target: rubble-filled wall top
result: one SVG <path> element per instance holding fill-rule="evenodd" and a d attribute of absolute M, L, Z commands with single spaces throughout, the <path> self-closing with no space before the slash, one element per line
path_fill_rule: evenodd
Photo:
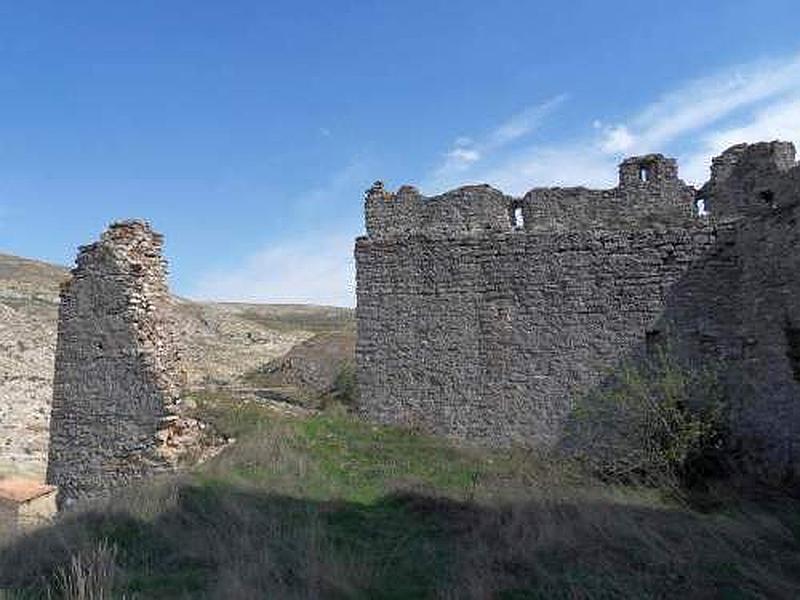
<path fill-rule="evenodd" d="M 695 190 L 678 178 L 677 162 L 658 153 L 626 159 L 620 164 L 618 187 L 605 190 L 594 190 L 583 187 L 534 188 L 521 198 L 512 197 L 487 185 L 466 186 L 434 197 L 425 197 L 412 186 L 403 186 L 396 192 L 388 192 L 379 181 L 366 193 L 365 210 L 367 235 L 372 236 L 423 235 L 437 237 L 452 237 L 523 230 L 538 232 L 577 231 L 595 229 L 616 230 L 665 226 L 682 226 L 696 219 Z"/>

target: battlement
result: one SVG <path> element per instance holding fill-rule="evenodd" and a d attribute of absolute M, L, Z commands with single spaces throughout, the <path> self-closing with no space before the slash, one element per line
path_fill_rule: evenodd
<path fill-rule="evenodd" d="M 716 220 L 723 221 L 769 212 L 781 206 L 796 202 L 796 192 L 800 178 L 800 168 L 797 164 L 795 148 L 791 142 L 772 141 L 752 144 L 737 144 L 712 160 L 710 180 L 698 191 L 698 197 Z"/>
<path fill-rule="evenodd" d="M 402 186 L 394 193 L 386 191 L 380 181 L 367 191 L 365 203 L 366 227 L 369 235 L 406 235 L 423 234 L 441 236 L 471 235 L 490 231 L 497 232 L 511 230 L 510 212 L 512 198 L 487 185 L 465 186 L 434 197 L 425 197 L 413 186 Z"/>
<path fill-rule="evenodd" d="M 434 197 L 426 197 L 410 186 L 402 186 L 395 194 L 386 190 L 379 181 L 366 193 L 365 204 L 366 229 L 369 236 L 423 235 L 437 237 L 458 237 L 525 230 L 538 232 L 598 229 L 632 229 L 684 224 L 695 218 L 694 189 L 679 180 L 676 160 L 659 154 L 627 158 L 619 167 L 619 185 L 609 190 L 592 190 L 584 187 L 562 188 L 535 188 L 518 199 L 486 185 L 465 186 Z"/>
<path fill-rule="evenodd" d="M 679 179 L 676 160 L 657 154 L 628 158 L 619 165 L 619 185 L 606 191 L 574 187 L 536 188 L 516 199 L 488 186 L 468 186 L 429 199 L 407 186 L 392 194 L 376 184 L 366 195 L 367 235 L 356 241 L 359 411 L 375 421 L 410 425 L 433 432 L 493 445 L 519 444 L 550 449 L 560 443 L 575 402 L 602 388 L 610 372 L 653 351 L 653 335 L 689 366 L 713 367 L 730 406 L 730 432 L 748 470 L 800 480 L 800 278 L 800 172 L 791 143 L 775 142 L 735 146 L 713 161 L 711 180 L 699 192 Z M 711 215 L 700 217 L 694 209 L 696 200 L 704 200 Z"/>
<path fill-rule="evenodd" d="M 647 189 L 656 191 L 666 186 L 679 185 L 677 161 L 673 158 L 668 158 L 660 154 L 649 154 L 647 155 L 627 158 L 619 166 L 619 190 L 624 191 L 632 189 L 638 190 Z"/>

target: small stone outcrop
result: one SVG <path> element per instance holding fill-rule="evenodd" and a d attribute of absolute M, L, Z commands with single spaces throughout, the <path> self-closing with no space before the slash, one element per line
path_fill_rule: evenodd
<path fill-rule="evenodd" d="M 177 337 L 173 301 L 168 292 L 166 263 L 162 256 L 162 237 L 143 221 L 126 221 L 112 224 L 97 243 L 81 247 L 72 276 L 61 288 L 47 481 L 59 487 L 59 502 L 62 506 L 80 498 L 98 495 L 111 488 L 203 458 L 219 444 L 205 424 L 186 414 L 180 395 L 185 379 Z"/>

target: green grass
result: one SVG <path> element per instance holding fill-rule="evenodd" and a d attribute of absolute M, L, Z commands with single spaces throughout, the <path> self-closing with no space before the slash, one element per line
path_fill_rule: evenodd
<path fill-rule="evenodd" d="M 334 409 L 306 419 L 276 418 L 269 409 L 255 402 L 242 403 L 215 394 L 199 397 L 200 413 L 222 433 L 239 441 L 237 451 L 228 453 L 197 473 L 199 477 L 217 478 L 233 484 L 253 484 L 286 494 L 320 500 L 339 500 L 365 504 L 375 502 L 387 494 L 400 490 L 420 490 L 460 500 L 474 500 L 477 493 L 493 495 L 508 482 L 506 492 L 524 489 L 556 470 L 562 487 L 572 478 L 574 486 L 577 480 L 567 464 L 553 465 L 523 449 L 495 450 L 459 446 L 449 441 L 400 428 L 376 425 L 359 420 L 341 410 Z"/>
<path fill-rule="evenodd" d="M 279 417 L 257 402 L 243 403 L 218 395 L 206 394 L 198 397 L 198 412 L 237 442 L 215 459 L 187 474 L 126 489 L 107 502 L 60 519 L 54 526 L 14 542 L 0 556 L 0 587 L 14 587 L 20 597 L 44 597 L 48 588 L 59 594 L 53 575 L 75 556 L 89 556 L 104 540 L 114 548 L 118 570 L 112 586 L 116 597 L 137 598 L 661 598 L 665 597 L 730 598 L 793 597 L 800 588 L 800 511 L 796 500 L 777 494 L 758 502 L 720 492 L 703 512 L 658 490 L 608 486 L 591 479 L 571 465 L 519 449 L 493 451 L 464 447 L 406 430 L 364 423 L 335 410 L 306 419 Z"/>

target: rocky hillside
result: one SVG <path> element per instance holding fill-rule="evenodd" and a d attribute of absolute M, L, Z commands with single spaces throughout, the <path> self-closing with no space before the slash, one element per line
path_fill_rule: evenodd
<path fill-rule="evenodd" d="M 48 415 L 51 396 L 57 321 L 59 284 L 70 275 L 66 268 L 0 253 L 0 472 L 20 472 L 39 477 L 44 473 L 48 432 Z M 244 375 L 284 354 L 297 344 L 319 333 L 353 326 L 351 309 L 330 307 L 220 303 L 199 303 L 177 298 L 180 325 L 183 332 L 185 364 L 191 385 L 222 384 L 240 380 Z"/>
<path fill-rule="evenodd" d="M 334 399 L 345 404 L 351 404 L 355 399 L 355 356 L 356 334 L 354 324 L 338 330 L 320 333 L 294 346 L 285 354 L 261 366 L 245 375 L 244 381 L 270 396 L 281 398 L 293 404 L 299 404 L 309 408 L 320 408 L 327 400 Z"/>
<path fill-rule="evenodd" d="M 222 384 L 240 380 L 243 375 L 286 353 L 293 346 L 320 333 L 352 327 L 354 313 L 351 309 L 305 305 L 266 305 L 231 303 L 199 303 L 178 299 L 180 318 L 186 342 L 184 352 L 191 385 Z"/>
<path fill-rule="evenodd" d="M 58 305 L 58 285 L 68 274 L 66 269 L 43 263 L 0 254 L 0 470 L 42 471 L 46 449 L 50 398 L 51 394 Z"/>

